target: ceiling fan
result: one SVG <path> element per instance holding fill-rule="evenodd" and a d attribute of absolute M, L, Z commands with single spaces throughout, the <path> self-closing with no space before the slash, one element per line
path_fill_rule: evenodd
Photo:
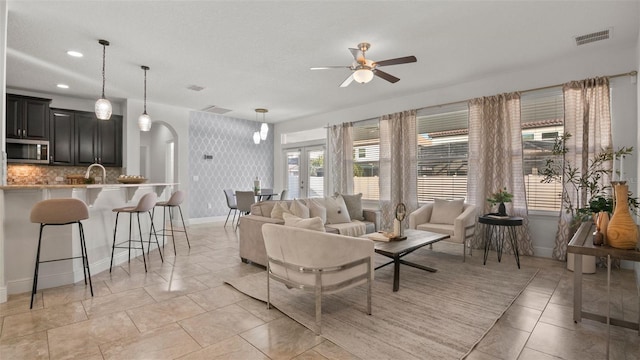
<path fill-rule="evenodd" d="M 390 74 L 378 69 L 379 67 L 393 65 L 416 62 L 417 60 L 415 56 L 408 56 L 380 61 L 373 61 L 365 58 L 365 53 L 370 47 L 369 43 L 365 42 L 358 44 L 358 48 L 349 48 L 349 51 L 353 54 L 354 62 L 349 66 L 332 66 L 312 67 L 311 70 L 320 70 L 338 68 L 347 68 L 352 71 L 351 75 L 343 81 L 340 87 L 346 87 L 354 80 L 359 83 L 367 83 L 371 81 L 374 75 L 379 77 L 392 83 L 396 83 L 400 79 Z"/>

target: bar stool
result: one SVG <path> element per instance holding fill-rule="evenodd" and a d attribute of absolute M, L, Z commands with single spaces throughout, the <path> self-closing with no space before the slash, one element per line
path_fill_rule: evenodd
<path fill-rule="evenodd" d="M 85 285 L 87 284 L 87 278 L 88 276 L 92 298 L 93 296 L 93 291 L 83 227 L 81 220 L 85 220 L 89 218 L 89 211 L 87 206 L 82 200 L 71 198 L 64 198 L 60 199 L 52 199 L 40 201 L 33 206 L 30 215 L 30 221 L 33 223 L 40 223 L 40 227 L 36 259 L 30 307 L 32 308 L 34 299 L 37 289 L 37 285 L 39 270 L 39 264 L 42 263 L 82 258 L 83 262 L 83 269 Z M 41 248 L 43 231 L 45 226 L 54 225 L 69 225 L 74 223 L 78 224 L 80 238 L 81 256 L 40 261 Z"/>
<path fill-rule="evenodd" d="M 163 259 L 156 233 L 154 225 L 151 211 L 154 207 L 158 196 L 153 192 L 143 195 L 136 206 L 123 207 L 114 209 L 111 211 L 116 212 L 116 218 L 114 232 L 114 239 L 112 249 L 110 268 L 110 273 L 112 269 L 115 248 L 124 248 L 129 250 L 129 261 L 130 263 L 131 251 L 131 241 L 135 242 L 139 241 L 141 245 L 140 247 L 135 247 L 132 249 L 141 249 L 146 273 L 147 272 L 147 268 L 144 250 L 144 243 L 142 239 L 142 235 L 140 219 L 140 214 L 145 212 L 149 214 L 151 223 L 148 244 L 148 250 L 147 254 L 149 254 L 150 243 L 152 234 L 155 235 L 156 242 L 162 263 Z M 129 213 L 129 233 L 128 240 L 120 243 L 116 243 L 116 238 L 119 213 Z M 137 218 L 140 240 L 132 239 L 131 234 L 132 230 L 133 214 L 137 214 Z M 128 242 L 128 246 L 117 246 L 123 244 Z"/>
<path fill-rule="evenodd" d="M 184 232 L 187 242 L 189 249 L 190 245 L 186 228 L 183 216 L 180 205 L 184 201 L 185 195 L 184 191 L 178 190 L 172 194 L 168 201 L 161 202 L 157 202 L 155 206 L 163 207 L 163 228 L 161 229 L 163 241 L 163 249 L 165 245 L 165 238 L 167 231 L 171 230 L 171 235 L 173 242 L 174 251 L 174 255 L 176 255 L 175 239 L 174 235 L 174 231 L 179 232 Z M 173 209 L 177 207 L 180 213 L 181 218 L 183 226 L 182 230 L 178 229 L 174 229 L 173 222 Z M 167 208 L 169 210 L 170 222 L 170 229 L 165 229 L 166 223 L 166 212 Z M 156 211 L 154 206 L 153 213 Z"/>

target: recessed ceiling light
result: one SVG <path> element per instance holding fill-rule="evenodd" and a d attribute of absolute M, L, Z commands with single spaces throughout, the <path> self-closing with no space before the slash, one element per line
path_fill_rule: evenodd
<path fill-rule="evenodd" d="M 57 86 L 58 88 L 67 89 L 69 88 L 69 86 L 65 84 L 57 84 Z"/>
<path fill-rule="evenodd" d="M 83 54 L 77 51 L 70 50 L 66 53 L 70 56 L 75 57 L 79 57 L 77 58 L 83 57 Z"/>

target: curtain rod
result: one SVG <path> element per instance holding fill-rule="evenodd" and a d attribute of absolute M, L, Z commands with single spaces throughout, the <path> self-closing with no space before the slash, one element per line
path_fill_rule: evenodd
<path fill-rule="evenodd" d="M 463 100 L 441 104 L 424 107 L 415 110 L 421 110 L 429 108 L 447 106 L 467 102 L 472 99 L 466 99 L 468 100 Z M 552 85 L 541 87 L 524 90 L 519 91 L 520 93 L 524 93 L 542 90 L 554 88 L 564 84 L 558 84 L 556 85 Z M 612 78 L 616 78 L 626 76 L 637 76 L 638 72 L 634 70 L 626 73 L 621 73 L 613 75 L 605 76 L 604 77 Z"/>

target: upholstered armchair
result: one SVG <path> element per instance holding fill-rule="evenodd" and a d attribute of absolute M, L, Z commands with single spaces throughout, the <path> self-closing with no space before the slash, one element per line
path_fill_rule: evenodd
<path fill-rule="evenodd" d="M 445 241 L 463 244 L 463 261 L 466 261 L 466 248 L 469 247 L 469 252 L 471 256 L 471 249 L 469 242 L 474 237 L 475 225 L 477 216 L 476 211 L 476 206 L 465 203 L 463 199 L 455 200 L 449 200 L 435 199 L 434 202 L 424 205 L 409 215 L 409 228 L 445 234 L 449 234 L 450 238 Z"/>
<path fill-rule="evenodd" d="M 321 334 L 321 307 L 322 295 L 339 292 L 361 284 L 367 284 L 367 314 L 371 315 L 371 301 L 372 283 L 374 276 L 373 260 L 374 252 L 374 242 L 368 239 L 351 237 L 335 234 L 267 223 L 262 226 L 264 241 L 268 259 L 267 264 L 267 307 L 270 308 L 270 280 L 274 280 L 284 283 L 287 287 L 315 292 L 315 304 L 316 334 Z"/>

